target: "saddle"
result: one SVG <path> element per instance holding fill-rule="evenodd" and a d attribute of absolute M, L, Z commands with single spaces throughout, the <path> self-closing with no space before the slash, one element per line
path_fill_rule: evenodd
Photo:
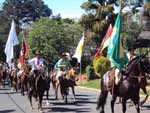
<path fill-rule="evenodd" d="M 104 76 L 103 79 L 104 79 L 105 87 L 106 85 L 107 90 L 112 90 L 113 86 L 114 88 L 115 82 L 115 68 L 111 69 L 113 70 L 107 72 Z M 119 78 L 119 84 L 122 80 L 122 75 L 120 75 Z M 121 74 L 121 73 L 120 72 L 120 74 Z"/>

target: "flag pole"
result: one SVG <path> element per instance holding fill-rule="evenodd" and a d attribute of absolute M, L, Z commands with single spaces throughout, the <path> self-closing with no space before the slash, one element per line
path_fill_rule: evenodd
<path fill-rule="evenodd" d="M 82 85 L 82 64 L 81 63 L 82 59 L 80 62 L 80 82 Z"/>

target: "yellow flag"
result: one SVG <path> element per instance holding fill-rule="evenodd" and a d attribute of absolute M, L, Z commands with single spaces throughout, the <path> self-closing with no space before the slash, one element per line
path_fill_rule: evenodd
<path fill-rule="evenodd" d="M 84 32 L 83 35 L 80 41 L 81 42 L 79 42 L 74 55 L 72 56 L 75 58 L 77 58 L 79 64 L 81 61 L 82 54 L 84 42 Z"/>

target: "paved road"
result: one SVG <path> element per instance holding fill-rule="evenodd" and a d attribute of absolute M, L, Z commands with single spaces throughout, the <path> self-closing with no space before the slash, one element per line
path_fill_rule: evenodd
<path fill-rule="evenodd" d="M 54 100 L 54 94 L 52 90 L 51 89 L 50 94 L 49 98 L 50 100 L 50 104 L 48 107 L 44 98 L 43 105 L 43 113 L 48 113 L 46 112 L 55 113 L 98 113 L 95 108 L 96 108 L 96 103 L 98 95 L 98 91 L 93 90 L 89 90 L 81 88 L 76 88 L 77 102 L 76 104 L 73 103 L 72 96 L 70 92 L 69 100 L 69 104 L 65 104 L 60 100 Z M 29 104 L 29 102 L 27 98 L 27 96 L 21 96 L 21 94 L 19 93 L 15 93 L 11 92 L 9 88 L 0 88 L 0 113 L 39 113 L 41 112 L 37 110 L 37 105 L 35 101 L 33 101 L 34 105 L 34 110 L 32 110 Z M 142 109 L 141 113 L 150 113 L 150 101 L 147 103 L 142 108 Z M 121 105 L 117 103 L 115 109 L 116 113 L 122 113 L 121 110 Z M 134 107 L 127 107 L 127 113 L 136 113 Z M 106 107 L 106 113 L 110 113 L 109 99 L 108 99 Z"/>

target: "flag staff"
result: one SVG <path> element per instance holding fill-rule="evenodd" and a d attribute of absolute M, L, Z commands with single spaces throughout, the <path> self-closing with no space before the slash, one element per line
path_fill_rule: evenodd
<path fill-rule="evenodd" d="M 80 62 L 80 79 L 81 81 L 80 81 L 82 85 L 82 64 L 81 65 L 82 59 Z"/>
<path fill-rule="evenodd" d="M 83 34 L 79 42 L 74 55 L 71 57 L 76 58 L 77 58 L 78 62 L 79 64 L 80 62 L 80 77 L 79 77 L 81 80 L 81 84 L 82 82 L 82 75 L 81 77 L 82 73 L 82 68 L 81 70 L 82 66 L 81 60 L 83 48 L 84 42 L 84 31 Z"/>

